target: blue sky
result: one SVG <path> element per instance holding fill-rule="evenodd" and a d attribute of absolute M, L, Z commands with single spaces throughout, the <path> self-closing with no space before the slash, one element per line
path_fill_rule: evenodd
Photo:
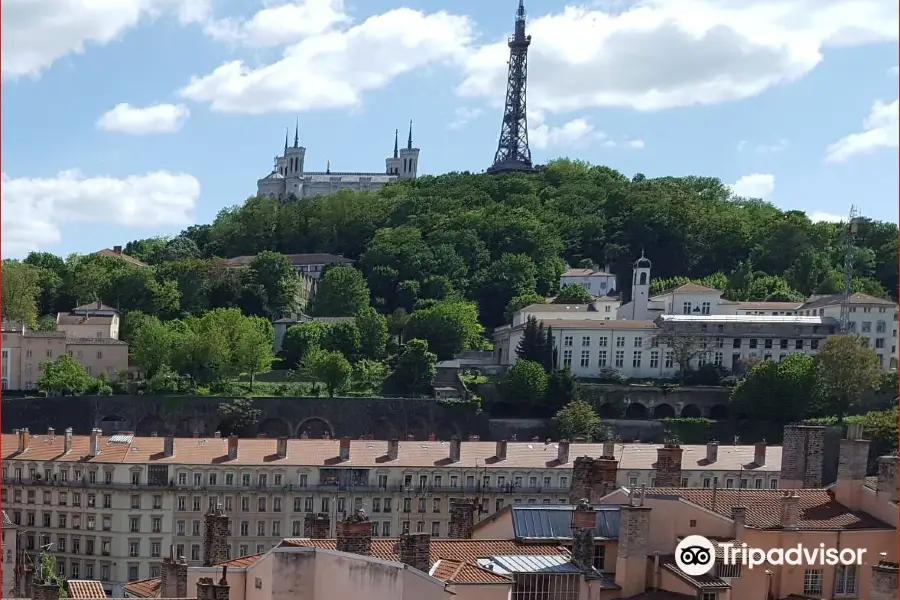
<path fill-rule="evenodd" d="M 188 224 L 211 221 L 220 209 L 251 196 L 297 118 L 309 170 L 380 171 L 393 145 L 393 132 L 413 119 L 422 173 L 486 169 L 496 148 L 505 82 L 506 37 L 511 32 L 516 0 L 365 0 L 42 0 L 3 1 L 2 254 L 10 258 L 38 249 L 57 253 L 90 252 L 141 237 L 175 234 Z M 867 216 L 896 222 L 898 193 L 897 4 L 880 0 L 609 0 L 577 4 L 560 0 L 526 0 L 532 43 L 529 106 L 532 153 L 538 163 L 561 155 L 610 166 L 627 174 L 715 176 L 732 185 L 736 194 L 758 197 L 829 220 L 846 215 L 852 202 Z"/>

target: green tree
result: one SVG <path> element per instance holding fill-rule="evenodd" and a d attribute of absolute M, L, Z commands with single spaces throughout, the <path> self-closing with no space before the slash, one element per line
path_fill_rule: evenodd
<path fill-rule="evenodd" d="M 439 360 L 448 360 L 464 350 L 471 349 L 480 349 L 483 345 L 483 327 L 479 322 L 478 307 L 475 303 L 456 301 L 439 301 L 429 308 L 415 311 L 411 316 L 406 327 L 405 336 L 410 339 L 416 338 L 427 341 L 429 349 L 437 355 Z"/>
<path fill-rule="evenodd" d="M 588 441 L 594 440 L 603 429 L 601 421 L 597 413 L 589 403 L 580 399 L 574 399 L 558 411 L 554 417 L 554 421 L 561 438 L 568 439 L 582 438 Z"/>
<path fill-rule="evenodd" d="M 37 324 L 38 314 L 38 298 L 41 294 L 40 281 L 40 271 L 34 267 L 16 260 L 3 259 L 0 269 L 2 276 L 2 316 L 4 320 L 23 324 L 29 327 L 33 327 Z"/>
<path fill-rule="evenodd" d="M 827 413 L 837 417 L 840 422 L 868 394 L 874 391 L 880 380 L 882 372 L 876 353 L 865 345 L 865 339 L 856 335 L 830 336 L 822 346 L 816 358 L 818 376 L 827 407 Z"/>
<path fill-rule="evenodd" d="M 232 359 L 240 373 L 248 373 L 251 392 L 257 375 L 270 371 L 275 358 L 273 347 L 274 333 L 272 324 L 263 317 L 245 317 L 234 332 L 232 351 Z"/>
<path fill-rule="evenodd" d="M 171 366 L 173 344 L 175 340 L 169 327 L 154 316 L 147 316 L 142 314 L 140 321 L 136 328 L 131 335 L 129 350 L 132 358 L 149 379 L 164 367 Z"/>
<path fill-rule="evenodd" d="M 91 384 L 91 378 L 82 365 L 67 355 L 62 355 L 54 361 L 47 361 L 41 364 L 42 372 L 36 383 L 38 389 L 48 395 L 76 395 L 84 393 Z"/>
<path fill-rule="evenodd" d="M 300 365 L 307 353 L 323 345 L 329 326 L 323 323 L 315 321 L 305 321 L 292 326 L 287 329 L 282 340 L 282 352 L 286 364 L 291 368 Z"/>
<path fill-rule="evenodd" d="M 322 382 L 326 387 L 329 397 L 334 397 L 336 391 L 340 391 L 347 387 L 352 373 L 352 368 L 348 360 L 340 352 L 331 352 L 319 349 L 314 349 L 303 358 L 303 369 L 307 376 L 314 380 Z"/>
<path fill-rule="evenodd" d="M 261 287 L 264 293 L 265 301 L 264 309 L 267 316 L 274 321 L 296 311 L 300 287 L 300 282 L 287 256 L 276 252 L 267 251 L 256 255 L 249 265 L 250 276 L 255 283 Z"/>
<path fill-rule="evenodd" d="M 505 323 L 512 323 L 515 314 L 522 309 L 533 304 L 542 304 L 546 303 L 546 299 L 542 296 L 534 292 L 530 292 L 513 297 L 506 306 L 503 319 Z"/>
<path fill-rule="evenodd" d="M 366 306 L 356 314 L 355 325 L 359 332 L 359 353 L 362 357 L 378 361 L 384 357 L 388 338 L 388 323 L 386 318 L 370 306 Z"/>
<path fill-rule="evenodd" d="M 406 342 L 397 355 L 391 357 L 389 362 L 392 371 L 385 383 L 386 387 L 395 392 L 406 394 L 423 395 L 431 393 L 431 388 L 436 372 L 437 356 L 428 350 L 428 345 L 425 340 L 413 339 Z"/>
<path fill-rule="evenodd" d="M 516 349 L 517 358 L 536 362 L 545 367 L 546 359 L 548 351 L 548 343 L 547 334 L 544 328 L 543 323 L 538 321 L 534 316 L 529 316 L 526 321 L 522 336 L 520 339 Z"/>
<path fill-rule="evenodd" d="M 540 363 L 530 360 L 518 359 L 510 368 L 506 375 L 501 388 L 505 401 L 509 404 L 525 407 L 536 407 L 544 400 L 548 382 L 547 374 Z"/>
<path fill-rule="evenodd" d="M 361 337 L 359 329 L 353 321 L 339 322 L 332 325 L 326 330 L 322 343 L 322 347 L 327 351 L 340 353 L 346 358 L 351 361 L 355 360 L 360 351 Z"/>
<path fill-rule="evenodd" d="M 362 359 L 353 366 L 351 377 L 351 385 L 355 391 L 365 393 L 378 393 L 382 385 L 388 374 L 387 366 L 383 362 L 366 359 Z"/>
<path fill-rule="evenodd" d="M 553 301 L 554 304 L 585 304 L 590 303 L 593 299 L 592 295 L 585 287 L 577 284 L 569 284 L 562 286 L 558 294 Z"/>
<path fill-rule="evenodd" d="M 547 380 L 546 404 L 548 408 L 556 408 L 566 404 L 576 397 L 576 385 L 575 380 L 568 368 L 562 369 L 554 369 L 549 372 Z"/>
<path fill-rule="evenodd" d="M 255 437 L 255 432 L 262 414 L 261 410 L 255 407 L 254 401 L 250 398 L 238 397 L 220 405 L 217 410 L 219 417 L 223 423 L 221 432 L 223 436 L 236 435 L 243 437 Z"/>
<path fill-rule="evenodd" d="M 807 354 L 792 354 L 779 362 L 768 360 L 756 363 L 732 390 L 730 398 L 731 412 L 743 418 L 760 421 L 787 424 L 818 415 L 822 409 L 820 391 L 815 360 Z"/>
<path fill-rule="evenodd" d="M 363 308 L 369 304 L 369 288 L 361 272 L 352 267 L 346 266 L 328 268 L 319 281 L 312 305 L 312 313 L 317 316 L 351 316 L 356 314 Z"/>

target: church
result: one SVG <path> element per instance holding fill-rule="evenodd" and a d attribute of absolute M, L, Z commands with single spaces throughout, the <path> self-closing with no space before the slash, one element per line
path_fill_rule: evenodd
<path fill-rule="evenodd" d="M 393 155 L 385 159 L 385 172 L 332 172 L 329 164 L 324 172 L 304 171 L 304 165 L 306 148 L 299 145 L 299 122 L 296 127 L 293 145 L 289 147 L 287 131 L 283 155 L 276 157 L 273 170 L 266 176 L 257 182 L 257 195 L 275 197 L 283 200 L 290 197 L 305 198 L 331 194 L 344 190 L 365 191 L 374 191 L 389 183 L 401 180 L 414 179 L 416 176 L 420 149 L 413 147 L 412 130 L 411 121 L 406 148 L 399 148 L 399 132 L 395 130 L 395 138 Z"/>

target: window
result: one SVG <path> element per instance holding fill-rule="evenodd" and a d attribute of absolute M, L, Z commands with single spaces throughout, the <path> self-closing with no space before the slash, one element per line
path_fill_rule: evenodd
<path fill-rule="evenodd" d="M 257 536 L 262 537 L 266 536 L 265 530 L 266 532 L 266 523 L 263 521 L 259 521 L 257 524 Z"/>
<path fill-rule="evenodd" d="M 803 594 L 807 596 L 821 596 L 823 593 L 823 571 L 820 569 L 807 569 L 804 573 Z"/>
<path fill-rule="evenodd" d="M 565 336 L 564 339 L 564 346 L 572 346 L 573 344 L 573 336 Z"/>
<path fill-rule="evenodd" d="M 701 314 L 708 315 L 710 314 L 711 304 L 710 302 L 706 301 L 701 303 Z"/>
<path fill-rule="evenodd" d="M 737 349 L 741 348 L 741 339 L 739 338 L 734 338 L 733 341 L 733 345 L 732 347 Z"/>
<path fill-rule="evenodd" d="M 582 350 L 581 355 L 580 366 L 583 368 L 589 367 L 590 361 L 590 350 Z"/>
<path fill-rule="evenodd" d="M 615 356 L 615 367 L 620 368 L 624 367 L 624 351 L 620 350 L 617 350 Z"/>
<path fill-rule="evenodd" d="M 659 351 L 653 349 L 650 354 L 650 368 L 655 369 L 659 367 Z"/>
<path fill-rule="evenodd" d="M 634 338 L 634 344 L 633 344 L 635 348 L 639 348 L 642 347 L 643 338 L 639 336 Z"/>
<path fill-rule="evenodd" d="M 667 351 L 665 357 L 665 368 L 670 369 L 674 367 L 674 353 L 671 351 Z"/>
<path fill-rule="evenodd" d="M 691 302 L 683 302 L 683 313 L 681 314 L 689 315 L 691 314 L 691 310 L 692 306 Z"/>
<path fill-rule="evenodd" d="M 756 349 L 758 346 L 758 340 L 752 337 L 749 341 L 749 348 L 752 349 Z"/>
<path fill-rule="evenodd" d="M 570 367 L 572 362 L 572 350 L 568 349 L 563 351 L 563 367 Z"/>
<path fill-rule="evenodd" d="M 598 367 L 602 368 L 607 366 L 607 350 L 600 350 L 598 353 Z"/>
<path fill-rule="evenodd" d="M 598 338 L 598 346 L 601 347 L 607 347 L 608 345 L 608 338 L 606 337 L 602 337 Z"/>
<path fill-rule="evenodd" d="M 855 565 L 837 565 L 835 573 L 835 584 L 834 595 L 840 595 L 855 596 L 858 592 L 858 567 Z"/>
<path fill-rule="evenodd" d="M 617 337 L 616 340 L 616 347 L 624 347 L 625 345 L 625 338 L 623 337 Z"/>
<path fill-rule="evenodd" d="M 640 368 L 642 361 L 642 352 L 636 349 L 633 353 L 633 365 L 632 363 L 633 368 Z"/>
<path fill-rule="evenodd" d="M 867 321 L 863 321 L 861 324 L 861 332 L 866 333 L 872 332 L 871 331 L 871 322 Z"/>
<path fill-rule="evenodd" d="M 197 544 L 193 544 L 191 547 L 191 559 L 192 561 L 196 561 L 200 560 L 200 546 Z"/>
<path fill-rule="evenodd" d="M 590 337 L 586 336 L 582 336 L 581 341 L 582 348 L 583 347 L 590 347 Z"/>
<path fill-rule="evenodd" d="M 129 541 L 129 557 L 138 557 L 140 553 L 140 541 Z"/>
<path fill-rule="evenodd" d="M 382 523 L 382 536 L 389 537 L 391 534 L 391 524 L 389 521 L 385 521 L 383 522 Z"/>
<path fill-rule="evenodd" d="M 795 349 L 800 350 L 802 350 L 804 346 L 804 343 L 802 339 L 797 339 L 799 340 L 795 340 Z"/>
<path fill-rule="evenodd" d="M 373 513 L 377 513 L 381 512 L 381 499 L 379 498 L 373 498 L 371 507 Z"/>

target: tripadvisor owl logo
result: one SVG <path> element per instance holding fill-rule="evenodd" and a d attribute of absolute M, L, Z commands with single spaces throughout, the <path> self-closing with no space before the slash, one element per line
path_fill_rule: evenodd
<path fill-rule="evenodd" d="M 704 536 L 692 535 L 686 537 L 680 541 L 676 548 L 675 555 L 675 562 L 681 571 L 690 576 L 700 576 L 708 573 L 714 566 L 716 554 L 714 544 Z"/>

